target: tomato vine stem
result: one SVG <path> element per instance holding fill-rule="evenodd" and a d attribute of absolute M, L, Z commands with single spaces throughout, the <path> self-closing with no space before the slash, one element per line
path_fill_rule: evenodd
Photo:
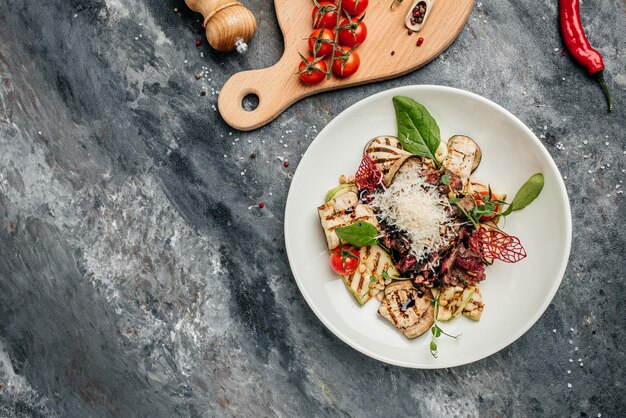
<path fill-rule="evenodd" d="M 340 23 L 342 6 L 342 0 L 339 0 L 337 7 L 337 15 L 335 29 L 335 36 L 333 46 L 333 50 L 331 54 L 330 63 L 327 72 L 327 80 L 331 79 L 331 74 L 333 65 L 335 58 L 335 54 L 337 47 L 339 32 Z"/>

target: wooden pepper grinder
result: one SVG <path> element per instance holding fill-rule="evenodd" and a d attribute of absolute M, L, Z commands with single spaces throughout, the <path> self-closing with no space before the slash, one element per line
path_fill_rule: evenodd
<path fill-rule="evenodd" d="M 190 9 L 203 15 L 207 39 L 210 45 L 215 49 L 223 52 L 236 50 L 242 54 L 247 52 L 249 42 L 256 32 L 256 20 L 253 14 L 238 1 L 230 0 L 184 0 Z"/>

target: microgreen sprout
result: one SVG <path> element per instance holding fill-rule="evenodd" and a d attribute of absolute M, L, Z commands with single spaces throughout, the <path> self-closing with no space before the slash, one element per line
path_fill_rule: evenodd
<path fill-rule="evenodd" d="M 460 334 L 455 336 L 447 333 L 440 328 L 437 323 L 437 318 L 439 303 L 439 299 L 442 292 L 439 291 L 436 298 L 431 301 L 434 308 L 434 321 L 431 330 L 432 337 L 430 342 L 429 347 L 431 354 L 434 358 L 438 358 L 438 347 L 436 341 L 436 339 L 443 335 L 447 336 L 454 339 L 458 342 L 458 338 L 462 335 Z"/>

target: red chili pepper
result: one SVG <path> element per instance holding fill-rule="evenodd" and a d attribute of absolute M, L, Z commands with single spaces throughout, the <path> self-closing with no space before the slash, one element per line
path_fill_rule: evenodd
<path fill-rule="evenodd" d="M 560 25 L 563 39 L 568 50 L 576 62 L 585 67 L 591 75 L 595 75 L 598 79 L 608 101 L 609 111 L 613 108 L 611 95 L 603 76 L 604 64 L 601 54 L 591 46 L 585 34 L 580 17 L 579 0 L 560 0 Z"/>

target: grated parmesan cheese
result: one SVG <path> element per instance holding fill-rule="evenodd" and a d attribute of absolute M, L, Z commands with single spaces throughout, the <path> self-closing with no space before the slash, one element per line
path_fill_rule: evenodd
<path fill-rule="evenodd" d="M 422 176 L 413 172 L 399 172 L 390 187 L 373 195 L 372 206 L 379 210 L 379 214 L 389 225 L 393 226 L 406 233 L 411 243 L 411 251 L 419 262 L 427 256 L 438 250 L 450 242 L 451 236 L 445 232 L 451 230 L 452 220 L 445 210 L 449 205 L 447 199 L 438 191 L 436 187 L 426 182 Z"/>

